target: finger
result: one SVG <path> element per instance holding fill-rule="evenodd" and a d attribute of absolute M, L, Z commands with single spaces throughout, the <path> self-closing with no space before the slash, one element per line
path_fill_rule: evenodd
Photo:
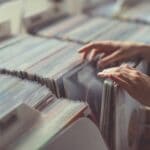
<path fill-rule="evenodd" d="M 136 69 L 132 67 L 128 64 L 124 63 L 122 63 L 121 67 L 126 68 L 131 70 L 135 70 Z"/>
<path fill-rule="evenodd" d="M 115 51 L 111 54 L 103 58 L 99 61 L 99 66 L 101 67 L 105 67 L 112 64 L 117 62 L 121 60 L 122 62 L 124 59 L 123 60 L 124 56 L 122 55 L 121 54 L 122 49 L 118 50 Z"/>
<path fill-rule="evenodd" d="M 89 59 L 88 57 L 89 61 L 92 61 L 95 57 L 97 55 L 97 51 L 98 50 L 94 49 L 89 53 Z"/>
<path fill-rule="evenodd" d="M 125 68 L 129 68 L 129 65 L 124 63 L 119 67 Z"/>
<path fill-rule="evenodd" d="M 127 89 L 129 90 L 129 86 L 128 82 L 127 82 L 118 75 L 116 74 L 104 74 L 101 72 L 97 74 L 99 75 L 98 76 L 102 78 L 108 78 L 112 79 L 115 83 L 122 87 L 122 88 Z"/>
<path fill-rule="evenodd" d="M 134 81 L 133 73 L 136 71 L 132 70 L 134 69 L 130 67 L 126 64 L 123 65 L 119 67 L 114 67 L 113 69 L 109 69 L 107 72 L 107 70 L 104 72 L 109 73 L 111 73 L 113 76 L 113 74 L 118 76 L 123 79 L 123 80 L 127 82 L 132 86 L 133 84 L 133 79 Z"/>
<path fill-rule="evenodd" d="M 122 66 L 120 71 L 122 72 L 122 78 L 124 78 L 124 80 L 125 80 L 131 84 L 131 86 L 134 86 L 136 81 L 135 78 L 136 80 L 139 75 L 139 72 L 134 68 L 133 68 L 128 65 L 123 65 L 125 66 Z"/>
<path fill-rule="evenodd" d="M 121 78 L 126 81 L 124 78 L 124 74 L 125 70 L 124 72 L 125 68 L 121 67 L 114 67 L 112 68 L 103 70 L 103 71 L 98 73 L 99 76 L 103 77 L 107 77 L 116 76 L 120 78 Z"/>
<path fill-rule="evenodd" d="M 120 71 L 121 72 L 120 75 L 123 80 L 127 82 L 129 82 L 127 83 L 131 86 L 133 86 L 133 78 L 131 74 L 130 75 L 131 70 L 128 68 L 121 68 Z"/>
<path fill-rule="evenodd" d="M 101 72 L 98 73 L 106 75 L 108 74 L 112 74 L 118 72 L 120 72 L 118 71 L 122 68 L 118 67 L 111 67 L 113 68 L 105 69 Z"/>
<path fill-rule="evenodd" d="M 129 83 L 127 82 L 123 79 L 117 76 L 113 75 L 110 77 L 110 78 L 122 88 L 126 90 L 126 91 L 130 91 L 131 88 L 130 87 Z"/>
<path fill-rule="evenodd" d="M 93 59 L 97 53 L 96 50 L 97 49 L 92 49 L 91 51 L 83 53 L 83 59 L 88 59 L 89 61 L 93 60 Z"/>
<path fill-rule="evenodd" d="M 98 73 L 99 76 L 99 74 L 105 76 L 116 74 L 119 75 L 121 75 L 121 74 L 124 69 L 125 68 L 119 67 L 111 67 L 113 68 L 105 69 L 101 72 Z"/>
<path fill-rule="evenodd" d="M 105 49 L 110 49 L 119 48 L 119 44 L 115 44 L 118 42 L 110 41 L 102 41 L 100 42 L 94 42 L 87 45 L 78 50 L 79 53 L 87 52 L 91 50 L 92 49 L 99 49 L 100 51 L 104 49 L 107 50 Z"/>
<path fill-rule="evenodd" d="M 103 53 L 102 57 L 101 55 L 101 59 L 102 59 L 107 56 L 111 54 Z"/>
<path fill-rule="evenodd" d="M 110 78 L 111 74 L 108 74 L 101 72 L 97 74 L 99 75 L 98 76 L 102 78 Z"/>
<path fill-rule="evenodd" d="M 104 71 L 99 73 L 100 76 L 103 77 L 109 77 L 109 78 L 114 75 L 117 76 L 127 82 L 130 86 L 134 86 L 134 72 L 136 71 L 134 71 L 129 68 L 127 68 L 127 65 L 124 65 L 120 67 L 114 67 L 109 69 L 105 69 Z"/>
<path fill-rule="evenodd" d="M 113 80 L 115 82 L 120 86 L 125 89 L 128 93 L 131 93 L 133 91 L 134 87 L 134 79 L 132 77 L 131 73 L 129 75 L 129 71 L 130 72 L 134 72 L 129 69 L 125 67 L 115 67 L 113 68 L 104 70 L 104 71 L 99 73 L 98 76 L 104 78 L 109 78 Z"/>
<path fill-rule="evenodd" d="M 83 53 L 83 59 L 86 59 L 88 56 L 90 52 L 90 51 L 89 52 L 85 52 Z M 92 51 L 92 50 L 91 50 Z"/>
<path fill-rule="evenodd" d="M 95 49 L 97 46 L 97 44 L 95 43 L 92 43 L 88 44 L 77 51 L 80 53 L 87 52 L 91 51 L 91 49 Z"/>
<path fill-rule="evenodd" d="M 119 77 L 118 69 L 121 69 L 118 67 L 114 67 L 112 68 L 103 70 L 103 71 L 98 73 L 98 76 L 104 78 L 109 78 L 113 75 L 118 75 Z"/>
<path fill-rule="evenodd" d="M 90 61 L 94 59 L 95 57 L 99 52 L 99 50 L 97 49 L 91 49 L 91 51 L 83 53 L 83 59 L 84 59 L 88 58 Z"/>

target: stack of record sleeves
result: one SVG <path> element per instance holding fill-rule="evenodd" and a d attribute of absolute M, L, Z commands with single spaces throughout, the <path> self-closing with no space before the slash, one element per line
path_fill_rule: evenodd
<path fill-rule="evenodd" d="M 10 36 L 2 40 L 0 40 L 0 49 L 6 47 L 10 46 L 18 42 L 22 41 L 22 40 L 26 37 L 22 35 L 20 36 L 14 36 L 12 37 Z"/>
<path fill-rule="evenodd" d="M 78 41 L 82 43 L 87 43 L 96 40 L 127 40 L 131 37 L 137 33 L 141 30 L 144 30 L 147 26 L 135 24 L 136 23 L 131 23 L 123 22 L 116 20 L 112 20 L 101 18 L 94 18 L 89 20 L 83 24 L 79 26 L 78 26 L 72 30 L 67 32 L 67 33 L 60 34 L 60 38 L 61 37 L 64 39 L 69 39 L 73 41 Z M 132 40 L 132 39 L 133 38 L 129 39 Z M 145 41 L 140 41 L 143 42 Z M 117 29 L 116 27 L 117 25 Z M 146 36 L 145 38 L 147 38 Z M 133 40 L 134 42 L 134 39 Z"/>
<path fill-rule="evenodd" d="M 11 149 L 20 150 L 24 150 L 29 149 L 32 147 L 33 150 L 42 149 L 48 149 L 47 147 L 50 142 L 52 141 L 55 136 L 72 122 L 76 120 L 80 116 L 82 117 L 87 106 L 86 104 L 80 102 L 76 102 L 70 101 L 66 99 L 58 99 L 60 100 L 56 100 L 49 108 L 49 110 L 46 115 L 46 116 L 41 118 L 35 123 L 29 128 L 31 129 L 26 130 L 22 136 L 11 145 L 10 146 Z"/>
<path fill-rule="evenodd" d="M 147 150 L 150 148 L 149 141 L 149 136 L 150 126 L 149 122 L 150 118 L 150 111 L 149 107 L 147 107 L 138 102 L 137 100 L 132 97 L 124 90 L 120 88 L 117 88 L 116 92 L 114 93 L 115 101 L 115 142 L 116 150 L 123 150 L 130 149 L 141 150 L 139 149 Z M 136 65 L 136 69 L 141 72 L 147 74 L 148 74 L 148 69 L 149 67 L 147 63 L 148 62 L 142 61 Z"/>
<path fill-rule="evenodd" d="M 107 1 L 101 4 L 97 5 L 98 6 L 94 8 L 87 11 L 88 14 L 94 16 L 99 16 L 112 17 L 116 17 L 121 19 L 128 20 L 139 23 L 148 24 L 150 23 L 149 14 L 150 10 L 149 6 L 150 2 L 147 0 L 141 1 L 130 0 L 132 1 L 123 2 L 123 0 L 118 1 L 119 2 L 111 1 Z M 122 1 L 122 3 L 120 2 Z"/>
<path fill-rule="evenodd" d="M 3 149 L 26 149 L 31 148 L 36 150 L 46 146 L 52 139 L 57 134 L 66 127 L 72 122 L 79 118 L 84 116 L 84 113 L 88 108 L 87 104 L 79 101 L 74 102 L 68 99 L 57 99 L 55 95 L 44 85 L 42 85 L 36 81 L 34 81 L 30 75 L 26 75 L 26 77 L 22 74 L 23 78 L 15 76 L 11 71 L 11 73 L 7 71 L 1 70 L 0 81 L 1 85 L 0 89 L 1 97 L 0 104 L 1 102 L 0 111 L 1 112 L 0 119 L 0 135 L 1 139 L 0 148 Z M 41 116 L 37 110 L 32 111 L 33 107 L 43 112 L 46 115 Z M 12 75 L 6 75 L 10 73 Z"/>
<path fill-rule="evenodd" d="M 128 38 L 129 42 L 130 41 L 142 42 L 148 44 L 150 43 L 150 39 L 149 41 L 150 38 L 150 35 L 146 33 L 149 33 L 150 31 L 150 30 L 149 26 L 141 26 L 141 29 L 140 29 Z"/>
<path fill-rule="evenodd" d="M 102 16 L 109 17 L 113 17 L 120 12 L 121 8 L 121 6 L 116 4 L 116 1 L 114 0 L 107 0 L 103 2 L 96 6 L 95 8 L 87 10 L 86 13 L 90 15 L 91 16 Z"/>
<path fill-rule="evenodd" d="M 24 38 L 20 39 L 19 42 L 14 42 L 13 44 L 6 46 L 8 42 L 4 44 L 0 50 L 1 65 L 0 68 L 5 68 L 12 71 L 16 70 L 17 71 L 26 71 L 31 74 L 37 75 L 49 79 L 50 77 L 51 81 L 47 80 L 48 84 L 50 84 L 51 88 L 52 91 L 58 96 L 60 96 L 60 91 L 61 93 L 62 89 L 60 85 L 62 81 L 59 81 L 60 77 L 58 76 L 62 76 L 64 71 L 65 72 L 66 72 L 68 67 L 71 67 L 73 64 L 78 62 L 80 58 L 78 53 L 77 52 L 77 48 L 78 50 L 81 46 L 82 45 L 74 43 L 62 41 L 55 39 L 47 39 L 29 36 L 24 36 Z"/>
<path fill-rule="evenodd" d="M 63 83 L 66 97 L 70 99 L 78 100 L 78 99 L 86 102 L 89 104 L 91 109 L 95 116 L 97 121 L 99 121 L 101 107 L 101 103 L 103 87 L 103 80 L 99 79 L 97 76 L 97 74 L 99 70 L 94 63 L 92 63 L 84 62 L 84 63 L 76 65 L 64 75 L 63 79 Z"/>
<path fill-rule="evenodd" d="M 48 25 L 43 28 L 40 28 L 39 31 L 38 30 L 36 34 L 40 36 L 47 37 L 53 37 L 57 36 L 56 37 L 60 34 L 65 33 L 70 30 L 72 30 L 77 26 L 82 24 L 89 19 L 89 17 L 85 15 L 76 15 L 78 16 L 68 17 L 67 17 L 53 25 Z"/>
<path fill-rule="evenodd" d="M 31 73 L 32 74 L 37 74 L 43 77 L 49 78 L 50 77 L 52 79 L 53 87 L 52 91 L 59 97 L 64 96 L 64 94 L 62 84 L 62 80 L 63 74 L 68 71 L 69 68 L 73 68 L 71 67 L 78 63 L 79 60 L 80 62 L 80 57 L 78 53 L 77 52 L 77 48 L 78 50 L 81 46 L 82 45 L 74 44 L 69 44 L 71 45 L 58 52 L 56 53 L 58 54 L 46 58 L 41 61 L 28 69 L 27 68 L 27 72 Z"/>
<path fill-rule="evenodd" d="M 138 37 L 137 33 L 137 32 L 142 30 L 145 29 L 145 26 L 136 24 L 134 23 L 130 23 L 121 21 L 117 21 L 118 25 L 116 29 L 115 25 L 101 36 L 95 39 L 97 40 L 101 40 L 99 41 L 106 40 L 114 40 L 125 41 L 125 40 L 127 41 L 129 39 L 134 41 L 134 39 L 132 39 L 133 34 L 134 35 L 137 35 L 136 37 Z"/>
<path fill-rule="evenodd" d="M 121 16 L 123 18 L 128 19 L 134 21 L 143 23 L 148 24 L 150 23 L 150 16 L 149 18 L 150 8 L 149 9 L 150 2 L 147 0 L 139 2 L 138 2 L 131 6 L 126 8 L 126 9 L 122 11 Z"/>
<path fill-rule="evenodd" d="M 1 68 L 5 68 L 11 71 L 25 71 L 33 75 L 40 77 L 45 78 L 44 83 L 46 83 L 51 90 L 59 97 L 65 97 L 76 100 L 80 100 L 88 102 L 96 116 L 97 120 L 99 120 L 100 108 L 97 103 L 98 102 L 100 106 L 100 100 L 102 96 L 100 93 L 102 90 L 103 82 L 98 80 L 96 73 L 101 70 L 96 70 L 89 64 L 86 65 L 86 63 L 82 65 L 80 63 L 80 59 L 79 55 L 76 51 L 83 45 L 79 44 L 50 38 L 48 39 L 37 37 L 27 36 L 23 36 L 25 37 L 11 39 L 9 43 L 14 40 L 11 45 L 1 47 L 0 58 Z M 142 31 L 144 27 L 139 25 L 117 21 L 118 20 L 110 20 L 102 18 L 93 18 L 79 26 L 76 23 L 76 27 L 70 29 L 71 31 L 67 33 L 67 30 L 61 35 L 66 36 L 75 41 L 77 39 L 81 42 L 88 42 L 96 37 L 100 39 L 107 37 L 110 37 L 110 39 L 120 39 L 121 41 L 122 36 L 128 39 L 135 31 L 133 30 Z M 99 95 L 95 96 L 96 99 L 91 102 L 90 96 L 95 94 L 89 94 L 90 92 L 93 93 L 94 89 L 99 90 Z M 70 85 L 73 85 L 77 90 L 71 90 L 74 88 L 69 88 Z M 87 80 L 91 80 L 91 85 L 87 85 Z M 115 28 L 116 24 L 120 24 L 120 28 Z M 81 86 L 83 90 L 78 90 Z M 75 81 L 77 86 L 73 83 L 71 83 Z M 99 30 L 99 25 L 101 27 Z M 11 54 L 9 53 L 11 49 Z M 94 76 L 92 75 L 94 72 Z M 74 91 L 76 91 L 75 95 Z M 19 40 L 19 42 L 16 41 Z M 84 91 L 86 92 L 80 92 Z"/>
<path fill-rule="evenodd" d="M 101 18 L 94 18 L 92 19 L 84 20 L 84 22 L 80 23 L 75 23 L 74 25 L 70 24 L 70 27 L 68 23 L 68 27 L 64 30 L 61 31 L 56 34 L 56 38 L 57 37 L 61 39 L 74 41 L 80 43 L 87 43 L 91 41 L 96 38 L 96 37 L 101 35 L 101 34 L 106 32 L 109 29 L 116 25 L 117 25 L 117 21 L 111 21 L 107 19 Z M 49 33 L 54 31 L 50 29 L 48 29 L 50 30 L 42 34 L 43 36 L 48 37 Z M 65 26 L 64 27 L 65 29 Z"/>
<path fill-rule="evenodd" d="M 51 98 L 52 94 L 49 89 L 45 86 L 42 86 L 34 81 L 30 82 L 26 80 L 22 80 L 16 77 L 12 77 L 11 75 L 0 75 L 0 85 L 1 83 L 0 90 L 1 95 L 0 98 L 0 118 L 1 118 L 10 111 L 17 105 L 21 103 L 23 103 L 27 104 L 32 107 L 39 108 L 37 107 L 41 107 L 42 103 L 43 102 L 50 98 Z"/>
<path fill-rule="evenodd" d="M 30 66 L 31 61 L 35 61 L 33 62 L 39 61 L 45 57 L 53 53 L 58 50 L 58 52 L 61 48 L 65 47 L 66 42 L 62 42 L 62 43 L 56 40 L 48 41 L 44 39 L 39 38 L 35 38 L 28 36 L 25 39 L 20 42 L 14 44 L 9 47 L 5 47 L 1 49 L 1 53 L 0 53 L 2 60 L 1 64 L 2 62 L 1 67 L 5 67 L 10 69 L 13 68 L 19 69 L 23 69 L 29 66 Z M 30 60 L 32 59 L 29 57 L 33 57 L 34 54 L 36 60 Z M 39 55 L 41 51 L 41 55 L 39 57 L 38 53 Z M 10 55 L 10 50 L 11 50 L 11 54 Z M 11 64 L 11 63 L 12 63 L 12 67 Z M 55 46 L 55 50 L 54 48 Z M 7 55 L 8 53 L 9 55 Z M 11 57 L 11 61 L 10 59 Z"/>
<path fill-rule="evenodd" d="M 97 77 L 97 73 L 102 70 L 98 68 L 97 69 L 96 61 L 94 62 L 86 62 L 86 60 L 83 64 L 83 62 L 77 64 L 69 70 L 66 73 L 63 77 L 63 84 L 65 95 L 67 98 L 77 100 L 79 99 L 88 103 L 97 121 L 102 134 L 107 143 L 110 147 L 112 147 L 114 143 L 115 118 L 116 114 L 115 113 L 115 107 L 116 105 L 114 95 L 115 90 L 114 89 L 114 85 L 112 81 L 106 80 L 101 79 Z M 139 61 L 132 63 L 134 62 L 127 62 L 130 66 L 135 67 L 139 62 Z"/>
<path fill-rule="evenodd" d="M 79 24 L 79 22 L 75 23 L 74 22 L 79 19 L 80 21 L 81 16 L 77 16 L 75 20 L 70 23 L 68 22 L 70 21 L 65 21 L 66 26 L 63 25 L 64 22 L 60 23 L 58 23 L 54 31 L 54 27 L 52 28 L 46 28 L 40 31 L 39 32 L 38 34 L 48 38 L 52 36 L 50 35 L 53 35 L 58 38 L 64 40 L 72 41 L 74 42 L 83 44 L 86 43 L 96 40 L 117 40 L 122 41 L 127 40 L 134 41 L 143 42 L 147 43 L 149 40 L 149 36 L 146 34 L 145 33 L 149 30 L 147 25 L 143 25 L 129 22 L 116 20 L 108 19 L 101 17 L 95 17 L 91 19 L 87 19 L 82 22 L 82 24 Z M 55 32 L 57 28 L 58 26 L 60 30 L 61 31 L 57 33 Z M 142 34 L 144 38 L 140 38 Z M 117 29 L 116 27 L 117 25 Z"/>
<path fill-rule="evenodd" d="M 57 134 L 66 127 L 72 122 L 79 118 L 84 116 L 84 111 L 88 110 L 88 105 L 80 100 L 75 101 L 68 99 L 59 99 L 52 93 L 51 89 L 56 91 L 52 85 L 53 81 L 51 78 L 52 75 L 56 75 L 59 71 L 67 68 L 70 64 L 75 62 L 75 60 L 78 56 L 76 50 L 81 47 L 81 45 L 62 41 L 54 39 L 48 39 L 50 40 L 25 35 L 23 36 L 11 38 L 1 43 L 0 52 L 1 61 L 0 74 L 0 91 L 1 95 L 0 99 L 0 113 L 1 111 L 0 120 L 0 136 L 1 138 L 0 149 L 27 149 L 32 147 L 32 149 L 39 149 L 45 147 L 55 136 Z M 35 113 L 32 112 L 28 113 L 24 112 L 24 108 L 19 108 L 21 104 L 25 104 L 30 107 L 42 111 L 46 116 L 39 117 L 36 121 L 30 117 Z M 14 114 L 18 113 L 17 116 Z M 71 59 L 66 59 L 69 57 Z M 66 64 L 64 61 L 65 58 Z M 24 116 L 22 119 L 21 116 Z M 25 115 L 27 115 L 25 119 Z"/>
<path fill-rule="evenodd" d="M 54 39 L 50 40 L 28 36 L 25 37 L 27 38 L 25 38 L 19 42 L 17 42 L 14 44 L 10 46 L 2 48 L 0 53 L 1 61 L 1 68 L 26 70 L 25 69 L 30 67 L 41 60 L 55 53 L 60 50 L 66 46 L 67 46 L 67 42 L 62 42 Z"/>

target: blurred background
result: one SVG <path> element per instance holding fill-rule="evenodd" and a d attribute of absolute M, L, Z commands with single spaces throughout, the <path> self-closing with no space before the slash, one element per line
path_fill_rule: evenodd
<path fill-rule="evenodd" d="M 89 16 L 98 16 L 113 17 L 121 19 L 134 21 L 136 22 L 149 23 L 150 21 L 150 14 L 149 16 L 150 9 L 149 4 L 149 0 L 141 0 L 143 1 L 137 0 L 0 0 L 0 20 L 1 24 L 0 29 L 1 33 L 3 29 L 3 33 L 7 23 L 7 32 L 10 32 L 14 34 L 25 33 L 23 32 L 29 31 L 28 29 L 36 28 L 47 23 L 52 24 L 52 23 L 56 23 L 65 17 L 77 15 L 81 14 L 85 14 Z M 9 25 L 10 29 L 8 27 Z M 2 37 L 2 32 L 1 35 Z"/>

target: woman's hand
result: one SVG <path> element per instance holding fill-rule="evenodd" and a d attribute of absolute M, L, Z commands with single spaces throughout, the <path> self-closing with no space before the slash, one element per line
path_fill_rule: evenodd
<path fill-rule="evenodd" d="M 99 60 L 98 65 L 103 68 L 117 62 L 120 62 L 128 60 L 134 57 L 139 56 L 143 57 L 148 60 L 150 59 L 150 46 L 138 43 L 122 42 L 108 41 L 104 41 L 102 42 L 95 42 L 87 45 L 79 50 L 79 53 L 83 53 L 83 57 L 84 59 L 86 58 L 90 60 L 91 60 L 98 54 L 103 54 L 103 57 Z"/>
<path fill-rule="evenodd" d="M 117 67 L 113 68 L 104 70 L 104 71 L 99 73 L 98 76 L 104 78 L 109 78 L 116 82 L 119 86 L 126 90 L 132 97 L 136 99 L 142 104 L 148 106 L 150 106 L 150 77 L 142 73 L 137 71 L 136 69 L 132 68 L 127 65 L 123 65 L 125 66 Z"/>

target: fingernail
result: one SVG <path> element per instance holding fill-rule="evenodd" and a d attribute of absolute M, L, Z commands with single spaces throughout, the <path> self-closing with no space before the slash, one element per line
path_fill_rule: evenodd
<path fill-rule="evenodd" d="M 97 75 L 102 77 L 103 75 L 104 77 L 104 73 L 102 72 L 98 73 Z"/>
<path fill-rule="evenodd" d="M 83 49 L 80 49 L 76 51 L 79 52 L 79 53 L 83 51 Z"/>

